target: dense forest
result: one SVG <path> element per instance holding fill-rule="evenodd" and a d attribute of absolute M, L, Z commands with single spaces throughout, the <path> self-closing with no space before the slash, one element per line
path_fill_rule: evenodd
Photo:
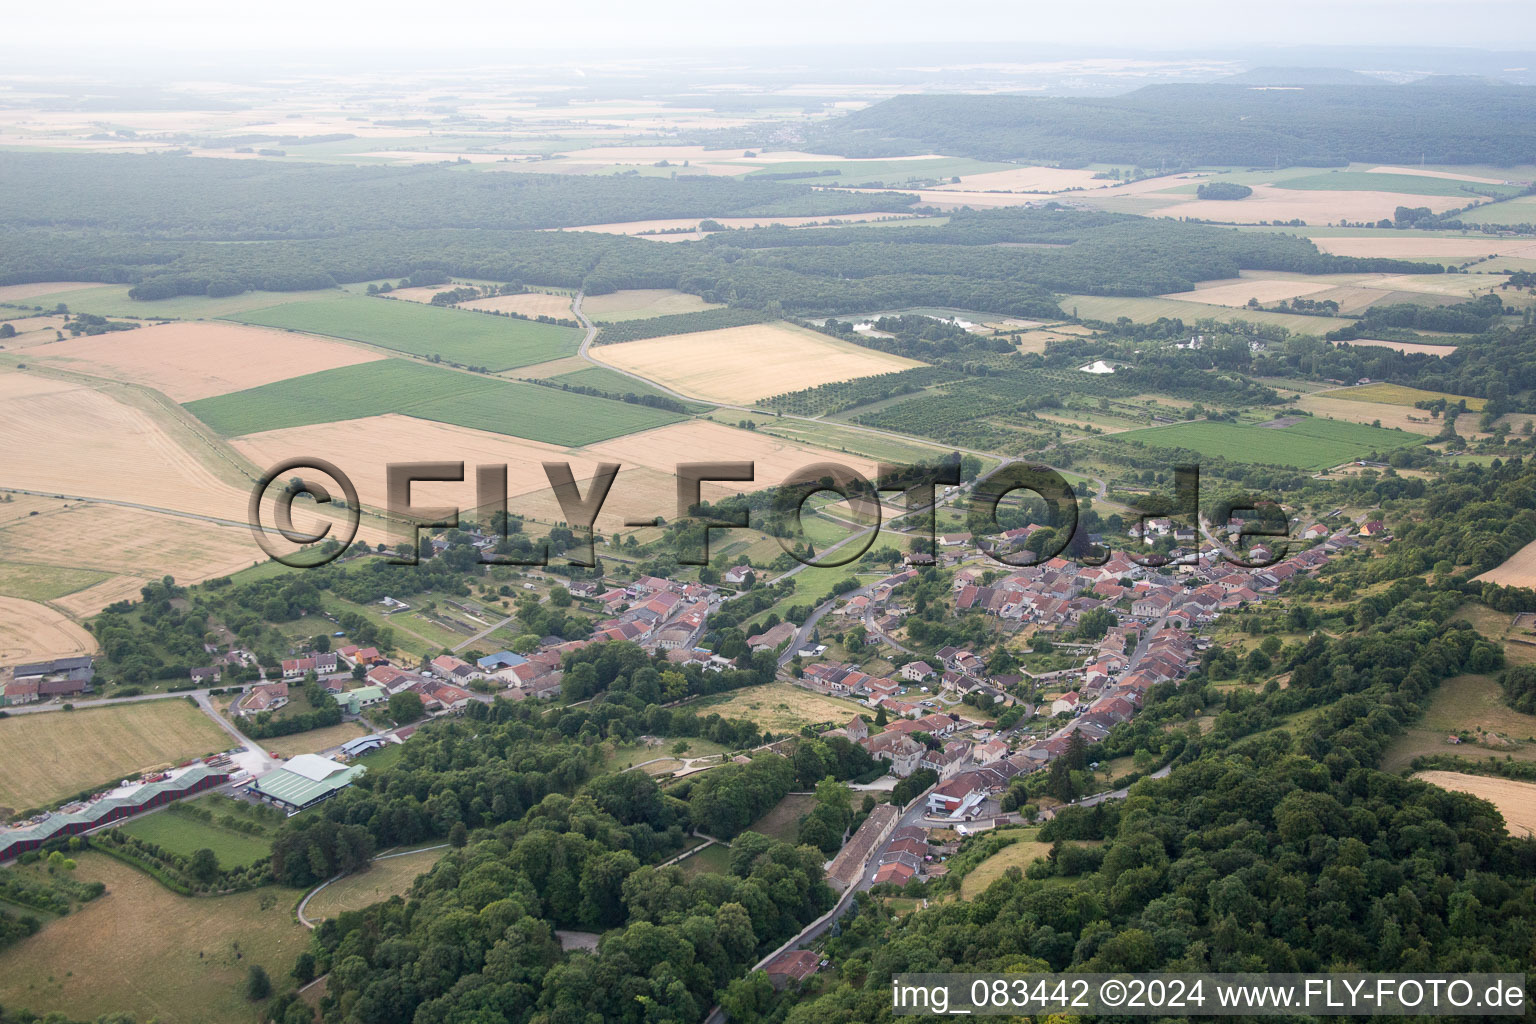
<path fill-rule="evenodd" d="M 0 155 L 0 284 L 53 280 L 95 280 L 131 284 L 133 298 L 155 299 L 187 294 L 230 295 L 248 289 L 301 290 L 422 273 L 575 288 L 597 295 L 621 288 L 672 287 L 767 315 L 821 315 L 927 304 L 1046 318 L 1061 316 L 1051 292 L 1145 296 L 1181 290 L 1246 269 L 1303 272 L 1435 272 L 1441 267 L 1387 259 L 1354 259 L 1321 254 L 1310 241 L 1295 237 L 1060 208 L 957 212 L 943 225 L 801 229 L 776 227 L 718 232 L 699 242 L 666 244 L 607 234 L 522 230 L 547 224 L 588 223 L 632 217 L 740 213 L 826 200 L 828 193 L 802 193 L 803 186 L 766 183 L 788 194 L 758 194 L 755 185 L 686 180 L 473 174 L 445 169 L 397 171 L 137 157 L 86 159 Z M 34 203 L 28 190 L 56 174 L 87 198 Z M 830 197 L 867 207 L 900 209 L 911 197 L 885 194 Z M 158 182 L 147 199 L 126 187 L 140 177 Z M 356 203 L 367 208 L 354 223 L 346 219 Z M 254 168 L 247 178 L 226 178 L 234 170 Z M 156 162 L 175 172 L 155 177 Z"/>
<path fill-rule="evenodd" d="M 912 95 L 896 97 L 828 123 L 807 141 L 811 148 L 859 158 L 934 153 L 998 160 L 1034 160 L 1077 166 L 1098 161 L 1170 168 L 1217 164 L 1265 167 L 1342 165 L 1349 162 L 1517 165 L 1536 160 L 1536 89 L 1478 80 L 1432 78 L 1401 85 L 1316 85 L 1294 89 L 1264 89 L 1232 84 L 1173 84 L 1148 86 L 1122 96 L 1103 98 L 1049 98 L 1003 95 Z"/>

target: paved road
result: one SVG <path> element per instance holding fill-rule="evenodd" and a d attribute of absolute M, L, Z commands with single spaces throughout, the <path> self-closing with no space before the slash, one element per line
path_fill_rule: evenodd
<path fill-rule="evenodd" d="M 244 521 L 236 521 L 179 510 L 144 504 L 89 496 L 66 494 L 48 491 L 39 491 L 10 487 L 0 487 L 0 492 L 19 494 L 124 507 L 221 525 L 250 529 L 251 523 Z"/>
<path fill-rule="evenodd" d="M 197 698 L 206 698 L 209 692 L 205 689 L 180 691 L 172 693 L 149 693 L 130 697 L 108 698 L 67 701 L 77 710 L 155 700 L 183 698 L 190 696 Z M 47 702 L 5 708 L 10 716 L 37 713 L 54 712 L 62 710 L 62 703 Z"/>
<path fill-rule="evenodd" d="M 1122 799 L 1127 796 L 1129 787 L 1119 789 L 1093 795 L 1074 802 L 1069 806 L 1091 807 L 1111 799 Z M 1156 779 L 1164 778 L 1171 772 L 1172 762 L 1154 772 L 1148 777 Z"/>
<path fill-rule="evenodd" d="M 263 774 L 278 767 L 281 762 L 273 757 L 254 740 L 246 737 L 220 714 L 214 706 L 207 691 L 195 691 L 194 697 L 200 709 L 222 729 L 235 739 L 237 744 L 260 759 L 261 771 L 252 774 Z"/>

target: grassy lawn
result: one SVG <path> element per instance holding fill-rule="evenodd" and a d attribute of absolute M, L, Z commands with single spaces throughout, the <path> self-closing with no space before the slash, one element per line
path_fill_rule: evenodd
<path fill-rule="evenodd" d="M 404 744 L 390 743 L 381 748 L 357 758 L 353 763 L 365 765 L 372 772 L 379 772 L 394 765 L 404 756 Z"/>
<path fill-rule="evenodd" d="M 727 718 L 743 718 L 753 721 L 759 728 L 777 733 L 798 731 L 802 725 L 830 722 L 838 726 L 844 725 L 855 715 L 870 710 L 852 701 L 823 695 L 786 683 L 777 682 L 743 689 L 689 703 L 687 707 L 701 715 L 718 714 Z"/>
<path fill-rule="evenodd" d="M 574 355 L 584 333 L 579 329 L 421 303 L 352 296 L 339 297 L 290 303 L 229 316 L 242 323 L 314 333 L 354 340 L 425 357 L 439 356 L 446 361 L 498 371 Z"/>
<path fill-rule="evenodd" d="M 687 875 L 710 873 L 725 873 L 729 870 L 730 848 L 717 843 L 709 846 L 700 852 L 682 860 L 677 866 Z"/>
<path fill-rule="evenodd" d="M 815 796 L 807 794 L 791 794 L 785 796 L 778 804 L 750 826 L 749 830 L 793 844 L 797 838 L 799 821 L 815 807 Z"/>
<path fill-rule="evenodd" d="M 1278 428 L 1261 425 L 1200 421 L 1127 432 L 1115 436 L 1120 440 L 1140 442 L 1151 446 L 1189 448 L 1203 455 L 1222 457 L 1236 461 L 1293 466 L 1305 469 L 1325 469 L 1372 452 L 1381 452 L 1422 442 L 1425 437 L 1405 431 L 1339 421 L 1305 417 L 1292 425 Z"/>
<path fill-rule="evenodd" d="M 336 917 L 343 912 L 362 909 L 396 895 L 405 896 L 416 877 L 430 870 L 447 851 L 438 849 L 375 861 L 366 869 L 332 883 L 315 896 L 306 909 L 306 916 L 313 920 Z"/>
<path fill-rule="evenodd" d="M 335 747 L 350 740 L 371 733 L 368 729 L 360 722 L 344 722 L 334 726 L 302 732 L 280 737 L 272 737 L 258 742 L 262 747 L 286 759 L 305 753 L 315 753 Z"/>
<path fill-rule="evenodd" d="M 257 1013 L 241 993 L 250 964 L 264 965 L 278 989 L 298 954 L 308 946 L 310 933 L 294 921 L 291 911 L 299 892 L 275 887 L 216 898 L 187 898 L 174 894 L 143 873 L 95 852 L 78 855 L 77 880 L 104 882 L 107 894 L 46 925 L 40 932 L 0 953 L 0 1004 L 44 1014 L 57 1010 L 74 1020 L 111 1013 L 127 1013 L 140 1020 L 156 1019 L 163 1024 L 252 1021 Z"/>
<path fill-rule="evenodd" d="M 665 758 L 672 759 L 681 757 L 696 758 L 727 753 L 729 749 L 717 743 L 699 737 L 663 738 L 659 745 L 638 744 L 628 744 L 617 747 L 608 763 L 609 767 L 616 770 L 629 767 L 649 761 Z M 678 742 L 687 743 L 687 749 L 679 754 L 673 751 Z"/>
<path fill-rule="evenodd" d="M 976 897 L 1011 867 L 1026 868 L 1035 860 L 1044 858 L 1049 854 L 1052 844 L 1035 841 L 1035 830 L 1021 831 L 1021 837 L 981 862 L 961 880 L 961 898 L 970 899 Z"/>
<path fill-rule="evenodd" d="M 191 817 L 162 810 L 132 819 L 120 827 L 123 832 L 178 854 L 189 855 L 199 849 L 209 848 L 218 856 L 219 864 L 224 868 L 245 866 L 268 855 L 271 847 L 270 838 L 243 833 Z"/>
<path fill-rule="evenodd" d="M 56 802 L 91 787 L 105 786 L 146 769 L 229 749 L 235 742 L 191 703 L 180 699 L 167 699 L 86 710 L 15 715 L 0 721 L 0 762 L 6 769 L 0 776 L 0 803 L 17 811 Z"/>
<path fill-rule="evenodd" d="M 560 391 L 536 385 L 444 369 L 398 359 L 387 359 L 305 375 L 229 394 L 186 403 L 187 411 L 226 436 L 394 413 L 562 445 L 578 446 L 678 421 L 682 416 L 663 410 Z"/>

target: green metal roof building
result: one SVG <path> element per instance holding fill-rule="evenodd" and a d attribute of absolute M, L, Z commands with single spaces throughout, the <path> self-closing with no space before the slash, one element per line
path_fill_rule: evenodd
<path fill-rule="evenodd" d="M 362 765 L 349 766 L 314 754 L 302 754 L 290 760 L 279 768 L 257 779 L 252 786 L 252 792 L 287 809 L 290 815 L 327 799 L 346 787 L 367 771 Z"/>

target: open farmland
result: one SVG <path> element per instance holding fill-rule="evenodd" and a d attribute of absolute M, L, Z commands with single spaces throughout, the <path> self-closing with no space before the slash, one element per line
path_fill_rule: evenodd
<path fill-rule="evenodd" d="M 383 902 L 394 896 L 405 896 L 415 879 L 432 868 L 443 855 L 445 850 L 437 849 L 374 860 L 368 867 L 329 884 L 312 899 L 306 908 L 306 916 L 313 921 L 334 918 L 343 912 L 360 910 L 375 903 Z"/>
<path fill-rule="evenodd" d="M 0 524 L 0 580 L 23 570 L 54 582 L 62 593 L 34 599 L 47 600 L 69 614 L 85 617 L 120 599 L 137 599 L 142 585 L 169 574 L 184 585 L 227 574 L 266 558 L 245 528 L 217 524 L 116 505 L 38 499 L 45 502 L 36 515 Z M 95 577 L 88 583 L 63 589 L 65 581 L 79 581 L 81 572 Z"/>
<path fill-rule="evenodd" d="M 66 1011 L 71 1019 L 126 1012 L 136 1019 L 175 1024 L 246 1021 L 255 1017 L 241 990 L 251 963 L 264 964 L 276 979 L 309 944 L 311 934 L 292 918 L 297 891 L 270 887 L 227 896 L 195 898 L 179 896 L 136 869 L 94 851 L 78 855 L 77 881 L 103 881 L 108 892 L 68 915 L 48 923 L 42 931 L 0 954 L 0 999 L 7 1007 L 24 1005 L 37 1012 Z"/>
<path fill-rule="evenodd" d="M 1067 295 L 1060 299 L 1061 308 L 1069 313 L 1075 311 L 1082 318 L 1112 322 L 1123 316 L 1137 322 L 1152 322 L 1160 318 L 1179 318 L 1191 324 L 1200 319 L 1210 318 L 1222 321 L 1242 321 L 1284 327 L 1293 332 L 1320 336 L 1330 331 L 1352 325 L 1355 321 L 1338 318 L 1244 309 L 1167 297 L 1134 297 Z M 1185 296 L 1199 293 L 1179 293 Z"/>
<path fill-rule="evenodd" d="M 49 804 L 90 788 L 112 784 L 125 776 L 153 767 L 225 750 L 233 745 L 232 739 L 188 700 L 173 698 L 91 709 L 20 714 L 0 721 L 0 762 L 8 767 L 0 781 L 0 802 L 16 810 Z"/>
<path fill-rule="evenodd" d="M 1536 223 L 1536 196 L 1523 196 L 1500 202 L 1486 205 L 1460 215 L 1460 219 L 1472 224 L 1517 225 Z"/>
<path fill-rule="evenodd" d="M 1501 184 L 1481 182 L 1460 177 L 1442 177 L 1429 174 L 1420 174 L 1371 171 L 1344 171 L 1340 170 L 1305 175 L 1276 182 L 1276 187 L 1288 190 L 1317 191 L 1360 191 L 1400 193 L 1414 197 L 1430 196 L 1451 197 L 1470 202 L 1485 199 L 1491 194 L 1498 196 L 1512 196 L 1518 192 L 1518 188 Z"/>
<path fill-rule="evenodd" d="M 1464 400 L 1469 411 L 1481 412 L 1485 404 L 1484 399 L 1384 383 L 1375 383 L 1323 392 L 1329 398 L 1351 401 L 1379 403 L 1413 407 L 1417 402 L 1443 399 L 1453 404 Z"/>
<path fill-rule="evenodd" d="M 1508 779 L 1444 771 L 1425 771 L 1417 773 L 1412 777 L 1452 791 L 1466 793 L 1492 803 L 1504 817 L 1507 829 L 1512 836 L 1536 836 L 1536 784 Z"/>
<path fill-rule="evenodd" d="M 26 373 L 0 372 L 0 436 L 7 438 L 7 456 L 0 468 L 0 485 L 50 494 L 131 502 L 154 507 L 242 522 L 248 502 L 248 493 L 219 476 L 171 434 L 166 424 L 145 410 L 114 399 L 103 391 Z"/>
<path fill-rule="evenodd" d="M 61 613 L 43 604 L 12 597 L 0 596 L 0 664 L 8 665 L 49 658 L 94 653 L 97 649 L 94 637 Z"/>
<path fill-rule="evenodd" d="M 562 445 L 580 445 L 678 420 L 681 416 L 662 410 L 575 394 L 536 385 L 481 376 L 391 359 L 307 375 L 228 395 L 189 403 L 186 408 L 209 426 L 228 436 L 396 413 Z"/>
<path fill-rule="evenodd" d="M 498 371 L 549 360 L 576 353 L 583 333 L 576 329 L 423 304 L 345 295 L 338 298 L 285 304 L 230 317 L 244 323 L 351 339 L 423 357 L 436 356 L 453 363 Z"/>
<path fill-rule="evenodd" d="M 233 392 L 300 375 L 383 359 L 384 355 L 353 345 L 278 331 L 218 322 L 167 323 L 128 332 L 82 337 L 55 343 L 29 353 L 29 356 L 68 370 L 146 385 L 159 390 L 178 403 Z"/>
<path fill-rule="evenodd" d="M 720 304 L 708 302 L 698 296 L 674 289 L 628 289 L 595 296 L 588 296 L 583 299 L 583 312 L 595 321 L 613 322 L 657 316 L 687 313 L 719 308 Z"/>
<path fill-rule="evenodd" d="M 802 726 L 830 722 L 845 724 L 855 715 L 868 710 L 855 702 L 823 695 L 786 683 L 777 682 L 736 691 L 720 697 L 712 697 L 689 703 L 687 707 L 700 715 L 718 714 L 726 718 L 746 718 L 756 723 L 760 728 L 775 732 L 797 732 Z"/>
<path fill-rule="evenodd" d="M 1132 431 L 1115 435 L 1118 439 L 1136 441 L 1155 446 L 1187 448 L 1204 455 L 1246 462 L 1294 466 L 1305 469 L 1322 470 L 1373 451 L 1384 451 L 1424 441 L 1422 436 L 1402 431 L 1303 416 L 1300 421 L 1285 427 L 1203 421 Z"/>
<path fill-rule="evenodd" d="M 37 295 L 21 300 L 5 300 L 52 308 L 62 302 L 71 312 L 120 317 L 130 317 L 148 321 L 223 317 L 248 311 L 308 299 L 327 299 L 338 295 L 333 289 L 291 292 L 247 291 L 234 296 L 212 297 L 204 295 L 185 295 L 153 300 L 133 299 L 129 295 L 132 286 L 120 284 L 80 284 L 69 287 L 59 284 L 60 291 Z"/>
<path fill-rule="evenodd" d="M 1293 404 L 1316 417 L 1366 424 L 1379 423 L 1382 427 L 1398 429 L 1431 436 L 1438 434 L 1444 421 L 1433 417 L 1429 412 L 1400 405 L 1360 400 L 1344 400 L 1331 392 L 1303 396 Z"/>
<path fill-rule="evenodd" d="M 1206 200 L 1191 198 L 1146 211 L 1154 216 L 1196 218 L 1225 223 L 1255 224 L 1261 221 L 1284 222 L 1299 219 L 1310 225 L 1335 223 L 1347 220 L 1352 222 L 1390 220 L 1399 205 L 1423 206 L 1438 214 L 1465 206 L 1477 197 L 1469 195 L 1410 195 L 1394 191 L 1339 188 L 1328 190 L 1288 188 L 1276 185 L 1253 185 L 1253 195 L 1243 200 Z M 1165 196 L 1146 196 L 1148 200 Z"/>
<path fill-rule="evenodd" d="M 1496 583 L 1502 586 L 1536 588 L 1536 541 L 1522 547 L 1499 565 L 1475 577 L 1475 581 Z"/>
<path fill-rule="evenodd" d="M 1536 258 L 1536 240 L 1504 238 L 1479 235 L 1453 236 L 1418 235 L 1407 232 L 1384 231 L 1380 234 L 1365 236 L 1345 236 L 1315 235 L 1312 240 L 1322 252 L 1336 255 L 1375 258 L 1420 259 L 1458 263 L 1496 255 L 1520 258 Z"/>
<path fill-rule="evenodd" d="M 522 293 L 474 299 L 457 304 L 457 308 L 484 312 L 503 313 L 516 313 L 528 317 L 546 316 L 558 319 L 573 319 L 570 295 L 530 291 Z"/>
<path fill-rule="evenodd" d="M 1374 339 L 1355 339 L 1348 342 L 1337 343 L 1363 347 L 1389 348 L 1404 354 L 1418 354 L 1444 357 L 1453 353 L 1457 346 L 1451 345 L 1399 342 Z"/>
<path fill-rule="evenodd" d="M 922 364 L 909 359 L 851 345 L 810 330 L 779 323 L 770 323 L 649 339 L 606 346 L 595 350 L 594 357 L 615 367 L 655 381 L 666 387 L 704 400 L 727 403 L 750 403 L 765 397 L 842 380 L 901 370 Z"/>

